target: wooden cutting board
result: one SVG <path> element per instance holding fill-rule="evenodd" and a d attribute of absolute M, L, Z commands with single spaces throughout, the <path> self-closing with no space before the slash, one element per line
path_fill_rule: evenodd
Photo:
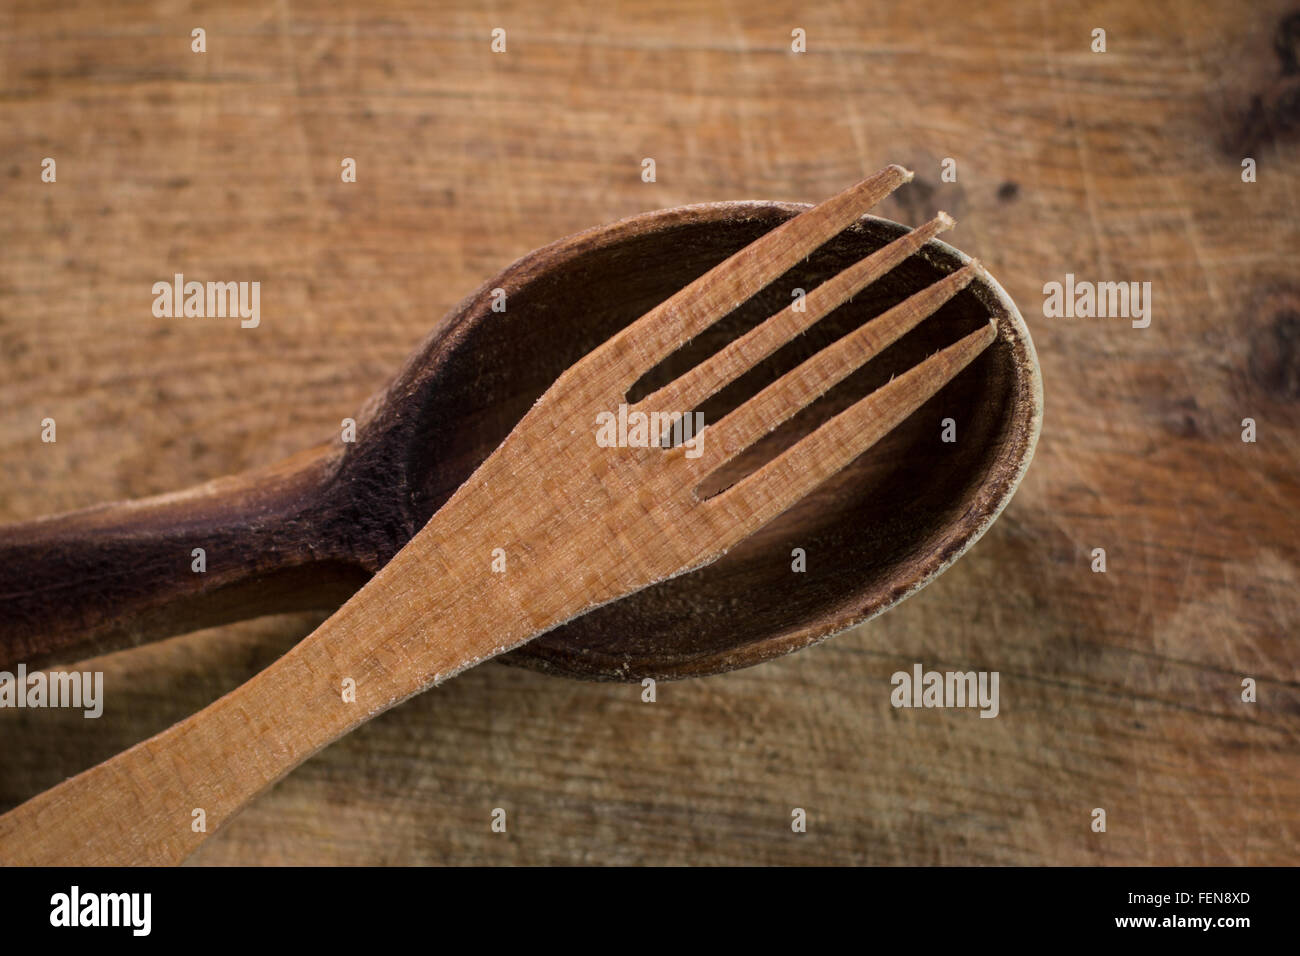
<path fill-rule="evenodd" d="M 1300 844 L 1300 454 L 1300 15 L 1291 3 L 1102 3 L 1084 12 L 1014 3 L 850 4 L 813 12 L 780 2 L 447 6 L 234 3 L 203 15 L 80 2 L 18 5 L 0 20 L 0 344 L 0 520 L 9 521 L 176 488 L 277 459 L 327 437 L 391 376 L 444 310 L 517 256 L 556 237 L 642 210 L 726 198 L 819 199 L 891 161 L 914 168 L 917 179 L 879 212 L 914 225 L 941 207 L 959 219 L 952 243 L 981 258 L 1022 307 L 1041 357 L 1047 409 L 1037 457 L 1018 496 L 984 539 L 936 583 L 884 617 L 819 647 L 748 671 L 656 688 L 582 684 L 489 664 L 386 714 L 301 767 L 201 849 L 196 863 L 847 863 L 1294 864 Z M 257 672 L 322 620 L 307 615 L 257 620 L 99 659 L 108 699 L 100 720 L 56 710 L 0 710 L 0 810 L 185 717 Z M 261 324 L 154 317 L 151 285 L 174 274 L 262 281 Z M 1001 712 L 892 709 L 890 675 L 914 666 L 1000 672 Z M 1043 285 L 1076 280 L 1151 282 L 1151 322 L 1043 316 Z M 57 443 L 41 442 L 43 418 L 57 420 Z M 41 182 L 43 158 L 56 160 L 57 183 Z M 343 158 L 356 159 L 357 182 L 341 182 Z M 807 833 L 791 832 L 793 809 L 807 811 Z M 206 30 L 206 53 L 191 52 L 193 28 Z M 791 53 L 793 30 L 805 30 L 807 53 Z M 1255 419 L 1257 442 L 1242 442 L 1242 419 Z M 506 29 L 506 53 L 491 52 L 495 27 Z M 1256 160 L 1257 182 L 1242 182 L 1244 158 Z M 1242 679 L 1256 682 L 1257 701 L 1242 702 Z M 643 158 L 655 159 L 656 182 L 642 181 Z"/>

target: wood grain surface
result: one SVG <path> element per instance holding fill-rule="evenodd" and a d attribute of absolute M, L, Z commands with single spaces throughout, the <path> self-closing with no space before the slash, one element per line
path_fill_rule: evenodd
<path fill-rule="evenodd" d="M 650 3 L 464 6 L 314 3 L 173 5 L 15 2 L 0 14 L 0 521 L 167 491 L 276 460 L 330 437 L 392 374 L 448 307 L 519 255 L 560 236 L 642 210 L 720 199 L 815 200 L 892 161 L 918 173 L 879 213 L 915 225 L 942 207 L 959 219 L 950 241 L 981 259 L 1022 307 L 1042 361 L 1046 414 L 1036 459 L 1017 497 L 982 541 L 934 584 L 882 618 L 820 646 L 743 672 L 660 686 L 652 705 L 637 686 L 579 683 L 489 664 L 404 704 L 319 754 L 255 803 L 192 858 L 195 863 L 1011 863 L 1292 864 L 1300 844 L 1300 295 L 1297 145 L 1300 141 L 1300 8 L 1293 3 L 1099 3 L 1078 10 L 1008 2 L 911 4 Z M 6 809 L 192 713 L 269 665 L 323 618 L 297 614 L 209 630 L 81 664 L 105 672 L 106 711 L 97 721 L 66 710 L 0 710 L 0 809 Z M 262 281 L 261 324 L 153 317 L 151 284 L 172 274 Z M 889 676 L 918 662 L 936 668 L 1000 672 L 1001 714 L 891 708 Z M 1084 280 L 1152 282 L 1152 323 L 1043 317 L 1042 285 L 1069 272 Z M 357 159 L 358 182 L 340 182 L 341 158 Z M 807 54 L 789 52 L 793 28 L 807 30 Z M 40 442 L 44 417 L 58 420 L 58 443 Z M 56 158 L 58 183 L 41 183 L 42 158 Z M 492 28 L 507 29 L 507 53 L 490 52 Z M 190 52 L 192 28 L 207 30 L 207 53 Z M 1258 702 L 1241 702 L 1242 678 L 1258 681 Z M 807 809 L 808 832 L 790 831 L 794 807 Z M 1107 53 L 1089 52 L 1095 27 L 1107 30 Z M 1242 158 L 1257 160 L 1258 182 L 1242 183 Z M 1257 420 L 1258 442 L 1240 441 L 1244 417 Z M 1107 549 L 1107 573 L 1089 569 L 1095 547 Z M 641 182 L 642 158 L 656 159 L 657 182 Z M 940 180 L 943 158 L 957 160 L 957 182 Z M 1090 829 L 1096 807 L 1107 809 L 1107 833 Z M 507 810 L 507 833 L 490 829 L 496 807 Z"/>

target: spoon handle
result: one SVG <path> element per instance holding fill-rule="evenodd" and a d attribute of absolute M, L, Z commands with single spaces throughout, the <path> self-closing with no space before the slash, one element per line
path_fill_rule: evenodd
<path fill-rule="evenodd" d="M 37 796 L 0 817 L 0 863 L 24 865 L 178 864 L 252 799 L 326 745 L 395 704 L 558 623 L 563 617 L 540 619 L 524 610 L 531 583 L 527 574 L 500 575 L 490 572 L 490 525 L 479 511 L 449 503 L 378 575 L 320 627 L 266 670 L 188 719 Z"/>
<path fill-rule="evenodd" d="M 332 468 L 332 449 L 323 446 L 269 468 L 216 480 L 185 491 L 137 501 L 115 503 L 0 528 L 0 671 L 11 671 L 21 661 L 30 668 L 83 659 L 96 654 L 260 614 L 336 607 L 364 583 L 370 572 L 332 543 L 330 507 L 324 491 Z"/>

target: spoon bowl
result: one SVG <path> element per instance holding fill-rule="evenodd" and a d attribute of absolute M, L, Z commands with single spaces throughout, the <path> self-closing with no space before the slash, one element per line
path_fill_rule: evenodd
<path fill-rule="evenodd" d="M 996 281 L 983 277 L 756 450 L 753 459 L 765 459 L 946 343 L 996 318 L 998 338 L 964 373 L 872 450 L 797 506 L 708 567 L 659 584 L 578 618 L 502 658 L 506 662 L 569 677 L 600 680 L 681 679 L 753 665 L 815 643 L 880 614 L 930 582 L 978 540 L 1011 498 L 1030 462 L 1041 424 L 1042 388 L 1034 347 L 1017 307 Z M 416 431 L 427 436 L 454 434 L 455 454 L 435 442 L 414 442 L 408 475 L 427 477 L 418 498 L 422 512 L 432 513 L 501 439 L 564 367 L 694 278 L 808 206 L 775 202 L 721 202 L 651 212 L 579 234 L 538 250 L 515 263 L 452 311 L 435 348 L 446 356 L 447 370 Z M 849 330 L 970 260 L 968 255 L 933 239 L 924 248 L 702 408 L 710 422 Z M 809 288 L 907 231 L 904 225 L 869 215 L 662 365 L 630 400 L 663 384 L 791 301 L 792 288 Z M 507 311 L 491 313 L 492 289 L 506 290 Z M 954 442 L 942 441 L 946 419 L 951 417 Z M 796 550 L 802 549 L 806 570 L 795 572 Z"/>

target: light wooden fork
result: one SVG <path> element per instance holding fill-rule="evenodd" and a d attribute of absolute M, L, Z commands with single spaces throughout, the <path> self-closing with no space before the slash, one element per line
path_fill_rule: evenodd
<path fill-rule="evenodd" d="M 709 475 L 840 381 L 949 300 L 980 271 L 975 262 L 945 277 L 827 347 L 696 436 L 694 447 L 601 447 L 596 440 L 597 415 L 616 412 L 631 386 L 657 363 L 790 269 L 912 175 L 893 165 L 756 240 L 619 333 L 563 373 L 490 457 L 380 573 L 319 628 L 266 670 L 193 716 L 0 816 L 0 862 L 11 864 L 162 864 L 179 862 L 256 796 L 320 749 L 401 701 L 593 608 L 713 561 L 810 492 L 900 423 L 978 355 L 996 336 L 993 322 L 901 374 L 730 487 L 702 501 L 696 489 Z M 632 406 L 630 412 L 687 413 L 953 224 L 943 213 L 808 292 L 802 312 L 792 304 L 677 379 Z"/>

